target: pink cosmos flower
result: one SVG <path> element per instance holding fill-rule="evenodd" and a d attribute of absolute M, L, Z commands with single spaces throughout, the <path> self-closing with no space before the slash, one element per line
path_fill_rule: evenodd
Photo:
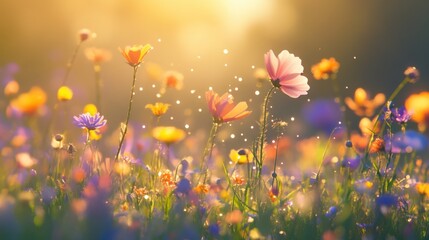
<path fill-rule="evenodd" d="M 246 111 L 248 106 L 246 102 L 239 102 L 236 106 L 233 102 L 233 97 L 230 93 L 226 93 L 219 97 L 219 95 L 211 90 L 206 92 L 206 99 L 208 106 L 209 110 L 213 117 L 215 122 L 220 123 L 232 121 L 241 119 L 249 115 L 252 111 Z"/>
<path fill-rule="evenodd" d="M 301 75 L 304 69 L 301 63 L 301 59 L 288 52 L 287 50 L 284 50 L 276 57 L 273 51 L 271 50 L 265 54 L 265 62 L 268 73 L 274 86 L 281 89 L 283 93 L 293 98 L 296 98 L 302 95 L 307 95 L 307 91 L 311 88 L 308 84 L 308 80 L 305 76 Z"/>

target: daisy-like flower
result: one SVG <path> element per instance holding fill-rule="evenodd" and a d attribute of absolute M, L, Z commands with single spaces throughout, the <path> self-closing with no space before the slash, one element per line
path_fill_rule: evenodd
<path fill-rule="evenodd" d="M 325 58 L 323 59 L 318 63 L 312 66 L 311 70 L 315 79 L 318 80 L 325 80 L 329 78 L 338 72 L 340 65 L 338 61 L 335 60 L 337 59 L 330 57 L 332 58 L 327 59 Z"/>
<path fill-rule="evenodd" d="M 130 66 L 135 67 L 139 66 L 141 62 L 142 62 L 144 57 L 152 48 L 153 47 L 149 44 L 145 44 L 147 45 L 135 45 L 131 47 L 132 46 L 126 46 L 124 50 L 123 51 L 120 47 L 119 49 L 122 54 Z"/>
<path fill-rule="evenodd" d="M 373 99 L 370 99 L 367 92 L 363 88 L 359 88 L 355 90 L 354 99 L 350 98 L 351 97 L 346 97 L 345 100 L 346 105 L 353 111 L 355 112 L 355 114 L 362 117 L 363 116 L 371 117 L 374 113 L 375 109 L 380 106 L 385 102 L 385 95 L 381 93 L 377 94 Z"/>
<path fill-rule="evenodd" d="M 154 104 L 148 104 L 144 107 L 151 110 L 153 115 L 157 117 L 158 117 L 165 114 L 168 109 L 170 105 L 165 103 L 158 102 Z"/>
<path fill-rule="evenodd" d="M 283 50 L 278 56 L 275 56 L 274 52 L 271 50 L 265 54 L 265 62 L 268 73 L 272 83 L 275 87 L 280 88 L 282 92 L 291 97 L 296 98 L 302 95 L 308 95 L 307 91 L 311 88 L 308 84 L 308 79 L 302 75 L 304 69 L 301 63 L 301 59 L 288 52 L 287 50 Z"/>
<path fill-rule="evenodd" d="M 78 116 L 74 116 L 73 119 L 73 123 L 77 126 L 83 129 L 87 129 L 89 131 L 98 129 L 106 125 L 107 121 L 108 120 L 104 120 L 104 116 L 100 115 L 101 114 L 97 112 L 95 115 L 91 115 L 91 114 L 87 112 L 88 113 L 81 114 Z"/>
<path fill-rule="evenodd" d="M 215 123 L 222 123 L 241 119 L 249 115 L 250 115 L 251 111 L 247 111 L 248 106 L 246 102 L 240 102 L 235 105 L 233 101 L 233 97 L 230 93 L 226 93 L 219 97 L 219 95 L 211 90 L 206 92 L 206 99 L 210 113 L 212 114 Z"/>

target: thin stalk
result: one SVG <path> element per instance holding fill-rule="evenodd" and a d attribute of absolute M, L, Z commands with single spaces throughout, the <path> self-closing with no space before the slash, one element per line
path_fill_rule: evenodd
<path fill-rule="evenodd" d="M 127 132 L 129 119 L 130 119 L 132 104 L 135 93 L 134 89 L 135 89 L 136 78 L 138 67 L 139 66 L 134 66 L 133 79 L 130 95 L 130 97 L 127 114 L 125 125 L 124 129 L 120 128 L 121 134 L 121 136 L 117 152 L 115 156 L 115 160 L 118 160 L 121 149 Z"/>
<path fill-rule="evenodd" d="M 277 87 L 272 87 L 267 94 L 265 98 L 263 107 L 262 112 L 260 129 L 261 129 L 260 133 L 258 155 L 259 153 L 258 162 L 258 168 L 257 177 L 259 180 L 261 172 L 263 163 L 264 154 L 264 150 L 265 140 L 267 128 L 268 112 L 267 110 L 268 104 L 272 94 L 276 88 Z"/>
<path fill-rule="evenodd" d="M 101 76 L 100 71 L 101 73 L 101 68 L 99 64 L 94 64 L 93 68 L 94 68 L 95 79 L 96 89 L 96 105 L 99 110 L 100 113 L 101 111 L 101 91 L 102 85 Z"/>
<path fill-rule="evenodd" d="M 203 157 L 201 165 L 201 172 L 204 172 L 204 179 L 203 183 L 205 183 L 206 182 L 207 174 L 208 160 L 211 159 L 214 145 L 214 141 L 216 136 L 219 125 L 220 124 L 214 121 L 212 125 L 212 126 L 208 140 L 205 148 Z"/>

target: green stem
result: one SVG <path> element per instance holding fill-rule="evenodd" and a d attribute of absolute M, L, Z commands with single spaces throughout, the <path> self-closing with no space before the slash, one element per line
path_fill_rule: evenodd
<path fill-rule="evenodd" d="M 93 67 L 94 69 L 95 76 L 96 92 L 96 105 L 99 110 L 100 113 L 101 111 L 101 93 L 102 83 L 100 73 L 101 70 L 100 65 L 96 64 L 95 63 Z"/>
<path fill-rule="evenodd" d="M 365 157 L 362 159 L 364 160 L 362 172 L 363 171 L 367 170 L 368 167 L 366 165 L 368 164 L 369 150 L 369 149 L 371 145 L 374 140 L 375 136 L 375 130 L 379 120 L 380 116 L 383 112 L 383 107 L 376 116 L 376 120 L 371 131 L 372 133 L 365 152 Z M 391 102 L 399 93 L 406 85 L 406 84 L 410 82 L 410 79 L 407 77 L 405 77 L 403 81 L 400 83 L 389 97 L 387 100 L 387 103 Z M 383 123 L 382 129 L 384 129 L 384 125 Z"/>
<path fill-rule="evenodd" d="M 214 141 L 216 136 L 219 125 L 220 124 L 214 121 L 211 128 L 210 135 L 207 142 L 202 160 L 201 166 L 201 170 L 202 174 L 204 171 L 204 179 L 203 183 L 205 183 L 206 182 L 208 166 L 208 160 L 211 159 L 214 145 Z"/>
<path fill-rule="evenodd" d="M 127 131 L 129 119 L 130 119 L 131 111 L 132 104 L 135 93 L 134 89 L 135 89 L 136 76 L 137 74 L 138 66 L 134 66 L 133 80 L 130 94 L 130 98 L 128 108 L 126 120 L 125 125 L 125 126 L 122 130 L 122 125 L 120 129 L 121 133 L 121 136 L 117 152 L 115 156 L 115 160 L 118 160 L 119 156 Z"/>
<path fill-rule="evenodd" d="M 265 140 L 267 128 L 268 112 L 267 107 L 272 94 L 276 88 L 274 85 L 269 91 L 266 96 L 265 98 L 263 107 L 262 112 L 260 129 L 261 129 L 260 133 L 258 151 L 259 156 L 257 160 L 258 167 L 257 176 L 259 180 L 262 169 L 264 154 L 264 150 Z"/>
<path fill-rule="evenodd" d="M 62 85 L 65 85 L 71 71 L 71 69 L 73 65 L 75 60 L 80 47 L 82 43 L 82 41 L 80 41 L 76 46 L 74 50 L 73 54 L 70 60 L 67 64 L 67 67 L 65 75 L 62 82 Z"/>

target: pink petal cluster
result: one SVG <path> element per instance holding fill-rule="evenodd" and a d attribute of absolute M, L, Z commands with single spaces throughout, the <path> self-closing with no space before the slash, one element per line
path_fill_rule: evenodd
<path fill-rule="evenodd" d="M 220 123 L 232 121 L 241 119 L 249 115 L 252 111 L 247 111 L 248 106 L 246 102 L 239 102 L 238 104 L 234 104 L 232 94 L 226 93 L 219 97 L 219 95 L 211 90 L 206 92 L 206 99 L 208 106 L 209 110 L 213 117 L 215 122 Z"/>
<path fill-rule="evenodd" d="M 305 76 L 301 75 L 304 69 L 301 63 L 301 59 L 288 52 L 287 50 L 283 50 L 277 57 L 271 49 L 270 51 L 265 54 L 265 62 L 268 73 L 274 86 L 281 88 L 282 92 L 293 98 L 296 98 L 302 95 L 307 95 L 307 91 L 311 88 L 308 84 L 308 80 Z"/>

